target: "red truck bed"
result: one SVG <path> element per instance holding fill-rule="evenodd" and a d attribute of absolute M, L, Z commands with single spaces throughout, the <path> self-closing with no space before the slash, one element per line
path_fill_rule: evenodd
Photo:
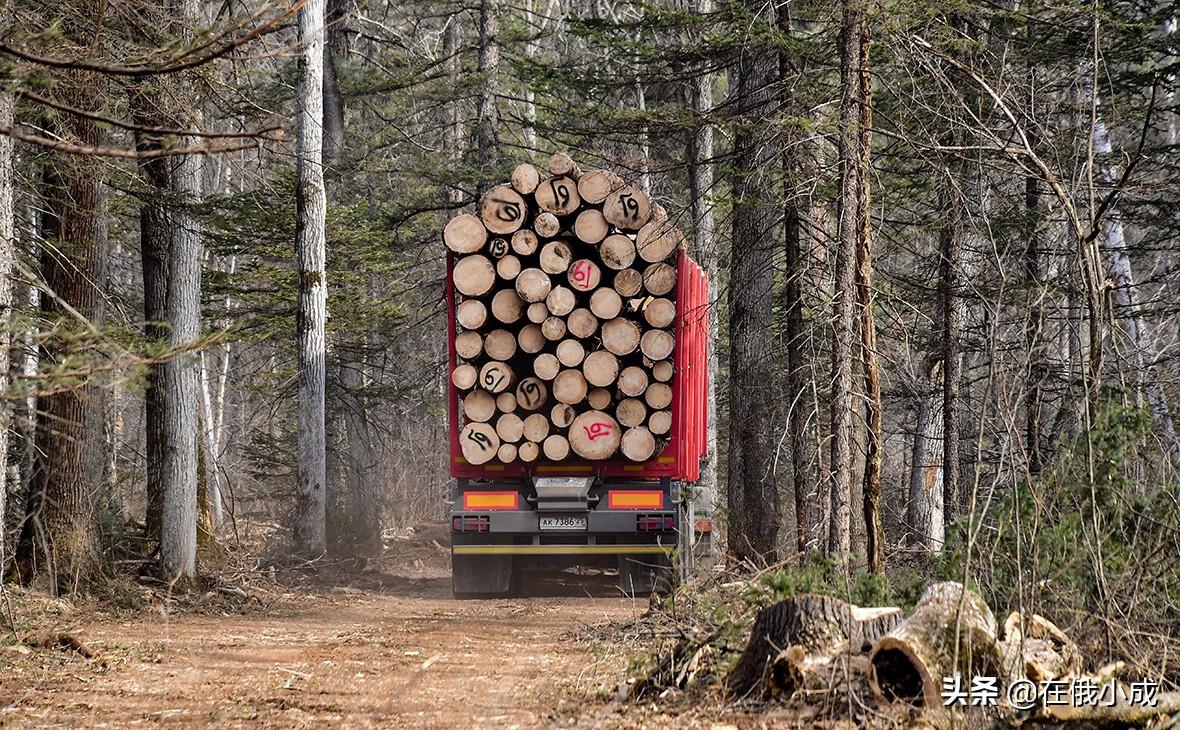
<path fill-rule="evenodd" d="M 666 448 L 649 461 L 637 464 L 620 456 L 610 460 L 593 462 L 577 460 L 550 462 L 543 458 L 531 463 L 471 465 L 463 458 L 458 439 L 460 426 L 458 392 L 447 377 L 451 462 L 451 476 L 458 478 L 494 480 L 529 475 L 568 476 L 597 474 L 602 476 L 647 479 L 669 478 L 692 483 L 699 479 L 700 460 L 705 454 L 707 408 L 709 284 L 704 272 L 682 249 L 678 259 L 676 339 L 673 361 L 674 368 L 672 410 L 672 426 Z M 448 254 L 448 273 L 447 280 L 449 373 L 456 367 L 454 299 L 451 271 L 454 261 L 454 254 Z"/>

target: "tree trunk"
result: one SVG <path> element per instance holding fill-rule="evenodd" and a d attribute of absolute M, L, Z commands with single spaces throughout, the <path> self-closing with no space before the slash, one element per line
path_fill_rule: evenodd
<path fill-rule="evenodd" d="M 730 345 L 728 491 L 728 549 L 733 558 L 762 564 L 776 562 L 780 508 L 774 468 L 773 415 L 774 391 L 772 338 L 766 335 L 771 331 L 774 276 L 772 235 L 768 229 L 774 217 L 765 216 L 765 209 L 776 197 L 769 171 L 774 168 L 775 152 L 763 137 L 763 127 L 773 110 L 772 87 L 776 71 L 776 55 L 758 41 L 746 39 L 737 68 L 736 101 L 740 124 L 734 133 L 733 228 L 728 302 Z M 776 22 L 767 6 L 753 2 L 746 7 L 755 22 L 771 27 Z M 645 283 L 652 279 L 647 273 L 663 265 L 658 263 L 645 271 Z"/>
<path fill-rule="evenodd" d="M 851 548 L 851 517 L 852 483 L 854 468 L 852 450 L 854 418 L 853 364 L 855 360 L 857 255 L 862 219 L 860 209 L 863 167 L 862 156 L 862 110 L 866 101 L 862 95 L 861 70 L 865 62 L 863 37 L 867 7 L 864 0 L 843 0 L 841 33 L 841 99 L 839 113 L 839 151 L 838 232 L 834 298 L 834 323 L 832 357 L 833 387 L 831 405 L 831 515 L 828 551 L 846 564 Z"/>
<path fill-rule="evenodd" d="M 490 172 L 490 167 L 498 156 L 498 133 L 497 129 L 499 120 L 497 104 L 499 51 L 497 31 L 498 0 L 479 0 L 479 50 L 477 70 L 482 79 L 478 103 L 478 116 L 476 132 L 476 144 L 481 171 L 486 175 Z"/>
<path fill-rule="evenodd" d="M 944 184 L 945 191 L 941 197 L 941 208 L 944 222 L 939 232 L 939 294 L 942 329 L 941 335 L 942 345 L 943 401 L 942 405 L 943 427 L 943 495 L 944 519 L 954 519 L 958 512 L 960 473 L 960 394 L 961 368 L 960 343 L 963 305 L 959 297 L 962 276 L 961 246 L 962 236 L 961 203 L 952 193 L 955 181 L 952 167 Z"/>
<path fill-rule="evenodd" d="M 330 166 L 337 162 L 344 148 L 346 103 L 339 84 L 339 68 L 344 64 L 349 52 L 349 41 L 347 27 L 348 3 L 344 0 L 327 0 L 327 19 L 323 89 L 323 129 L 324 139 L 323 150 L 324 164 Z"/>
<path fill-rule="evenodd" d="M 906 520 L 910 530 L 909 543 L 934 552 L 940 550 L 944 540 L 944 525 L 942 448 L 943 432 L 942 403 L 941 393 L 936 391 L 941 365 L 941 360 L 931 360 L 932 373 L 913 384 L 913 396 L 916 419 L 912 445 Z"/>
<path fill-rule="evenodd" d="M 54 590 L 76 591 L 91 579 L 99 561 L 93 499 L 101 490 L 105 460 L 103 452 L 103 393 L 97 385 L 66 383 L 60 390 L 38 398 L 37 452 L 28 511 L 18 557 L 21 580 L 25 583 L 43 573 Z M 51 329 L 59 325 L 64 331 L 43 341 L 42 361 L 56 366 L 72 354 L 70 330 L 76 327 L 102 327 L 105 306 L 100 291 L 105 282 L 107 255 L 107 217 L 101 161 L 58 153 L 50 156 L 45 175 L 44 249 L 41 258 L 42 275 L 47 291 L 41 299 L 43 315 Z M 74 143 L 99 146 L 103 136 L 97 123 L 78 117 L 66 119 L 58 133 Z M 73 88 L 70 103 L 88 109 L 94 103 L 93 92 Z M 88 321 L 79 324 L 67 307 Z"/>
<path fill-rule="evenodd" d="M 294 532 L 296 550 L 305 556 L 318 556 L 326 550 L 325 520 L 326 458 L 325 408 L 327 287 L 325 276 L 326 243 L 325 238 L 326 199 L 323 178 L 322 155 L 324 23 L 324 0 L 309 0 L 299 11 L 299 40 L 303 49 L 299 65 L 299 103 L 296 146 L 298 170 L 296 252 L 299 275 L 299 297 L 297 323 L 299 381 L 298 392 L 298 478 Z"/>
<path fill-rule="evenodd" d="M 12 138 L 5 135 L 0 138 L 0 393 L 7 394 L 9 385 L 10 348 L 12 344 L 13 283 L 11 273 L 15 258 L 14 195 L 14 144 Z M 6 540 L 8 478 L 7 457 L 9 449 L 9 431 L 12 420 L 12 409 L 8 400 L 0 406 L 0 581 L 4 574 L 7 563 Z M 0 96 L 0 126 L 7 128 L 12 125 L 14 114 L 14 97 L 9 91 L 1 91 Z M 9 14 L 6 8 L 0 15 L 7 20 Z"/>

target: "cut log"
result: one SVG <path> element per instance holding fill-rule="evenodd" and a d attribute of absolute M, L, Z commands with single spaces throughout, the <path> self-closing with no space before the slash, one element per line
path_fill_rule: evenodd
<path fill-rule="evenodd" d="M 538 237 L 543 238 L 552 238 L 558 235 L 561 230 L 561 225 L 559 220 L 554 214 L 547 212 L 542 212 L 534 218 L 533 229 Z"/>
<path fill-rule="evenodd" d="M 603 346 L 610 352 L 619 356 L 627 355 L 633 352 L 638 348 L 641 336 L 639 327 L 634 321 L 620 317 L 604 322 L 602 326 L 602 338 Z"/>
<path fill-rule="evenodd" d="M 540 324 L 551 315 L 546 304 L 544 301 L 530 303 L 526 311 L 527 320 L 535 324 Z"/>
<path fill-rule="evenodd" d="M 502 442 L 514 443 L 519 442 L 523 434 L 523 421 L 519 416 L 514 413 L 505 413 L 496 420 L 495 429 L 498 436 Z"/>
<path fill-rule="evenodd" d="M 568 288 L 564 286 L 559 285 L 552 288 L 549 294 L 546 298 L 545 303 L 549 313 L 555 316 L 562 317 L 568 315 L 575 307 L 577 303 L 575 294 Z"/>
<path fill-rule="evenodd" d="M 478 372 L 475 367 L 469 364 L 460 364 L 453 370 L 451 378 L 453 385 L 460 390 L 467 390 L 473 387 L 478 377 Z"/>
<path fill-rule="evenodd" d="M 477 389 L 466 395 L 463 400 L 463 413 L 467 420 L 475 422 L 487 422 L 496 414 L 495 397 L 484 390 Z"/>
<path fill-rule="evenodd" d="M 648 420 L 648 428 L 654 435 L 659 436 L 665 435 L 669 433 L 671 429 L 672 418 L 670 410 L 660 410 L 652 413 Z"/>
<path fill-rule="evenodd" d="M 593 262 L 588 259 L 579 259 L 570 265 L 568 276 L 569 283 L 576 291 L 587 292 L 597 288 L 601 280 L 601 269 Z"/>
<path fill-rule="evenodd" d="M 1100 703 L 1078 704 L 1075 700 L 1065 704 L 1052 704 L 1038 708 L 1022 727 L 1039 728 L 1075 728 L 1086 730 L 1145 727 L 1156 728 L 1176 728 L 1176 720 L 1180 715 L 1180 692 L 1160 692 L 1156 694 L 1154 704 L 1132 703 L 1124 685 L 1116 695 L 1112 704 L 1103 694 Z M 1094 685 L 1104 692 L 1105 683 L 1095 681 Z"/>
<path fill-rule="evenodd" d="M 496 457 L 500 444 L 499 439 L 494 428 L 487 423 L 479 422 L 473 422 L 465 425 L 459 434 L 459 441 L 464 459 L 469 463 L 475 465 L 484 464 Z"/>
<path fill-rule="evenodd" d="M 563 274 L 569 269 L 572 259 L 572 252 L 568 244 L 562 241 L 551 241 L 542 247 L 539 261 L 541 269 L 549 274 L 556 275 Z"/>
<path fill-rule="evenodd" d="M 570 368 L 575 368 L 579 366 L 585 357 L 585 349 L 581 342 L 575 339 L 565 339 L 558 343 L 556 350 L 556 356 L 563 366 Z"/>
<path fill-rule="evenodd" d="M 543 381 L 552 381 L 557 375 L 560 370 L 560 363 L 554 354 L 548 353 L 543 353 L 534 358 L 533 365 L 534 374 Z"/>
<path fill-rule="evenodd" d="M 515 380 L 514 373 L 510 366 L 503 362 L 489 361 L 480 370 L 479 385 L 492 394 L 499 394 L 512 386 Z"/>
<path fill-rule="evenodd" d="M 649 378 L 646 370 L 638 366 L 628 366 L 621 371 L 619 375 L 618 382 L 619 390 L 625 395 L 633 398 L 642 396 L 649 384 Z"/>
<path fill-rule="evenodd" d="M 545 414 L 539 413 L 533 413 L 524 418 L 523 429 L 523 437 L 530 442 L 540 443 L 548 436 L 550 429 L 550 423 L 549 419 Z"/>
<path fill-rule="evenodd" d="M 510 413 L 515 411 L 518 405 L 515 394 L 510 390 L 499 393 L 496 398 L 496 406 L 498 411 L 502 413 Z"/>
<path fill-rule="evenodd" d="M 468 254 L 475 253 L 483 248 L 487 240 L 487 230 L 479 217 L 471 214 L 460 214 L 451 219 L 445 226 L 443 235 L 445 245 L 452 251 L 459 254 Z"/>
<path fill-rule="evenodd" d="M 590 300 L 590 311 L 601 320 L 609 320 L 619 316 L 622 310 L 622 300 L 619 294 L 612 288 L 601 287 L 594 290 Z"/>
<path fill-rule="evenodd" d="M 652 375 L 655 380 L 662 382 L 669 382 L 672 378 L 674 371 L 673 365 L 671 361 L 665 360 L 664 361 L 656 362 L 651 366 Z"/>
<path fill-rule="evenodd" d="M 615 383 L 619 375 L 619 362 L 617 356 L 606 350 L 598 350 L 587 355 L 582 366 L 582 371 L 587 382 L 596 387 L 606 387 Z"/>
<path fill-rule="evenodd" d="M 480 218 L 484 225 L 492 234 L 505 235 L 513 233 L 521 227 L 527 214 L 527 207 L 523 198 L 510 185 L 499 185 L 491 189 L 484 195 L 480 205 Z"/>
<path fill-rule="evenodd" d="M 497 459 L 502 463 L 512 463 L 517 459 L 518 451 L 517 446 L 510 444 L 501 444 L 497 452 Z"/>
<path fill-rule="evenodd" d="M 650 200 L 646 194 L 631 186 L 625 185 L 609 194 L 603 204 L 603 214 L 609 223 L 623 230 L 637 231 L 649 221 L 651 213 Z"/>
<path fill-rule="evenodd" d="M 647 301 L 643 309 L 643 315 L 646 322 L 654 328 L 667 328 L 675 321 L 676 305 L 672 300 L 661 297 L 656 297 Z"/>
<path fill-rule="evenodd" d="M 597 330 L 599 322 L 589 309 L 583 308 L 577 308 L 570 313 L 567 318 L 567 324 L 570 333 L 577 337 L 585 339 L 593 336 Z"/>
<path fill-rule="evenodd" d="M 640 258 L 650 263 L 654 263 L 666 261 L 680 248 L 684 240 L 684 234 L 678 229 L 666 222 L 651 221 L 641 228 L 636 235 L 636 248 Z"/>
<path fill-rule="evenodd" d="M 526 304 L 519 296 L 514 289 L 502 289 L 493 296 L 491 310 L 493 317 L 498 321 L 505 324 L 511 324 L 516 322 L 524 315 Z"/>
<path fill-rule="evenodd" d="M 790 694 L 793 690 L 788 686 L 796 680 L 780 667 L 781 676 L 771 677 L 771 669 L 780 653 L 789 647 L 799 647 L 799 655 L 828 656 L 848 652 L 858 653 L 901 622 L 903 613 L 897 608 L 861 608 L 832 597 L 809 594 L 801 594 L 762 609 L 756 616 L 747 646 L 734 667 L 725 678 L 725 693 L 730 698 L 765 699 L 772 694 L 772 681 L 777 685 L 777 694 Z"/>
<path fill-rule="evenodd" d="M 643 276 L 638 270 L 627 268 L 618 271 L 615 276 L 613 284 L 613 288 L 623 297 L 633 297 L 641 291 L 643 284 Z"/>
<path fill-rule="evenodd" d="M 568 428 L 572 423 L 576 414 L 575 410 L 570 406 L 565 404 L 559 403 L 552 408 L 550 414 L 550 420 L 557 428 Z"/>
<path fill-rule="evenodd" d="M 595 388 L 590 391 L 587 396 L 587 402 L 594 410 L 604 410 L 608 409 L 611 403 L 612 399 L 610 392 L 603 388 Z"/>
<path fill-rule="evenodd" d="M 551 281 L 549 275 L 540 269 L 534 268 L 528 268 L 521 271 L 516 278 L 514 286 L 518 295 L 526 302 L 532 303 L 544 301 L 551 289 Z"/>
<path fill-rule="evenodd" d="M 1081 674 L 1084 662 L 1080 649 L 1064 632 L 1049 620 L 1037 614 L 1024 614 L 1020 612 L 1011 612 L 1001 628 L 999 640 L 1004 662 L 1005 677 L 1026 677 L 1038 683 Z"/>
<path fill-rule="evenodd" d="M 477 299 L 465 299 L 458 304 L 456 311 L 456 319 L 463 328 L 469 330 L 476 330 L 483 326 L 487 318 L 487 307 L 483 302 Z"/>
<path fill-rule="evenodd" d="M 548 389 L 544 381 L 536 377 L 523 378 L 517 386 L 515 394 L 518 407 L 526 411 L 535 411 L 542 407 L 548 399 Z"/>
<path fill-rule="evenodd" d="M 647 410 L 643 402 L 635 398 L 626 398 L 621 401 L 616 409 L 616 415 L 619 422 L 624 426 L 629 428 L 643 425 L 646 419 Z"/>
<path fill-rule="evenodd" d="M 635 244 L 629 236 L 622 234 L 613 234 L 606 237 L 602 242 L 599 248 L 599 256 L 605 266 L 613 270 L 623 270 L 631 266 L 636 257 L 636 249 Z"/>
<path fill-rule="evenodd" d="M 675 267 L 663 262 L 649 265 L 643 272 L 643 287 L 651 294 L 658 297 L 666 295 L 674 289 L 677 276 Z"/>
<path fill-rule="evenodd" d="M 577 178 L 582 174 L 577 165 L 569 155 L 564 153 L 559 152 L 553 154 L 548 161 L 548 168 L 551 173 L 556 176 L 565 176 Z"/>
<path fill-rule="evenodd" d="M 641 426 L 626 429 L 622 436 L 620 449 L 624 456 L 630 460 L 638 462 L 648 461 L 655 453 L 656 442 L 651 432 Z"/>
<path fill-rule="evenodd" d="M 588 460 L 604 460 L 610 458 L 618 449 L 622 435 L 619 425 L 612 416 L 598 410 L 591 410 L 577 416 L 569 428 L 569 444 L 576 455 Z"/>
<path fill-rule="evenodd" d="M 497 275 L 502 279 L 508 281 L 514 280 L 521 270 L 522 266 L 519 258 L 513 254 L 507 254 L 501 258 L 496 264 Z"/>
<path fill-rule="evenodd" d="M 457 334 L 454 341 L 456 353 L 460 357 L 467 360 L 471 360 L 480 356 L 483 351 L 483 337 L 477 332 L 468 331 Z"/>
<path fill-rule="evenodd" d="M 541 351 L 544 347 L 547 341 L 543 334 L 540 326 L 535 324 L 530 324 L 523 327 L 517 335 L 517 343 L 521 351 L 530 354 L 535 354 Z"/>
<path fill-rule="evenodd" d="M 541 329 L 544 336 L 551 341 L 558 341 L 565 337 L 567 330 L 566 322 L 560 318 L 555 316 L 549 316 L 541 325 Z"/>
<path fill-rule="evenodd" d="M 874 644 L 870 653 L 869 683 L 875 693 L 886 702 L 905 702 L 921 707 L 941 707 L 942 678 L 959 674 L 964 677 L 998 676 L 1002 669 L 1002 659 L 996 639 L 996 622 L 990 609 L 979 595 L 954 582 L 943 582 L 929 586 L 909 617 Z M 957 651 L 958 666 L 953 663 Z"/>
<path fill-rule="evenodd" d="M 655 382 L 650 384 L 644 393 L 644 399 L 648 406 L 655 410 L 660 410 L 666 408 L 671 404 L 673 392 L 671 387 L 664 383 Z"/>
<path fill-rule="evenodd" d="M 493 238 L 488 245 L 488 256 L 492 259 L 497 261 L 507 255 L 508 255 L 510 248 L 509 242 L 503 238 Z"/>
<path fill-rule="evenodd" d="M 535 442 L 529 441 L 519 445 L 517 456 L 522 462 L 530 463 L 536 460 L 540 454 L 540 445 Z"/>
<path fill-rule="evenodd" d="M 508 361 L 516 352 L 516 336 L 511 332 L 505 329 L 497 329 L 488 333 L 484 340 L 484 350 L 493 360 Z"/>
<path fill-rule="evenodd" d="M 553 381 L 553 394 L 555 399 L 561 403 L 569 405 L 575 405 L 584 401 L 588 391 L 587 382 L 582 372 L 578 370 L 566 370 L 559 373 Z"/>
<path fill-rule="evenodd" d="M 595 205 L 601 205 L 607 198 L 611 192 L 623 186 L 623 181 L 616 173 L 606 170 L 597 169 L 584 172 L 578 179 L 578 188 L 580 196 L 585 202 Z"/>
<path fill-rule="evenodd" d="M 675 344 L 674 337 L 670 332 L 656 329 L 643 333 L 640 345 L 641 350 L 644 355 L 654 361 L 660 361 L 666 359 L 672 354 Z"/>
<path fill-rule="evenodd" d="M 534 197 L 539 207 L 544 211 L 560 217 L 571 214 L 581 206 L 581 201 L 576 182 L 569 177 L 561 176 L 555 176 L 542 181 L 534 193 Z"/>
<path fill-rule="evenodd" d="M 661 222 L 669 221 L 669 215 L 665 207 L 658 203 L 653 201 L 651 205 L 651 216 L 650 221 Z"/>
<path fill-rule="evenodd" d="M 519 256 L 530 256 L 535 253 L 539 245 L 539 242 L 537 234 L 527 229 L 521 229 L 513 234 L 511 238 L 511 246 L 514 252 Z"/>
<path fill-rule="evenodd" d="M 477 254 L 463 257 L 455 262 L 452 273 L 452 277 L 456 290 L 465 295 L 471 297 L 481 296 L 491 290 L 494 285 L 496 277 L 495 269 L 490 259 L 482 255 Z"/>
<path fill-rule="evenodd" d="M 523 195 L 528 195 L 533 193 L 536 189 L 540 181 L 540 173 L 535 166 L 529 163 L 521 163 L 515 167 L 511 174 L 510 179 L 512 186 L 515 190 Z"/>
<path fill-rule="evenodd" d="M 542 449 L 546 458 L 552 461 L 559 461 L 563 460 L 568 456 L 570 449 L 569 443 L 565 436 L 558 434 L 552 434 L 547 437 L 543 443 Z"/>
<path fill-rule="evenodd" d="M 610 227 L 602 213 L 596 209 L 586 209 L 578 214 L 573 226 L 573 230 L 578 239 L 586 243 L 593 245 L 600 243 L 608 235 Z"/>

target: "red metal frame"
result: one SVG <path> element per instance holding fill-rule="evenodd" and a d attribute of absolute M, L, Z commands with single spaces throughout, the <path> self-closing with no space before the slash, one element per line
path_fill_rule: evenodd
<path fill-rule="evenodd" d="M 470 465 L 462 457 L 459 442 L 459 398 L 449 376 L 458 362 L 455 347 L 456 323 L 454 314 L 455 294 L 451 274 L 455 255 L 448 251 L 446 288 L 448 353 L 447 387 L 451 458 L 451 476 L 458 478 L 481 479 L 499 479 L 524 476 L 528 474 L 557 476 L 590 475 L 645 480 L 652 480 L 666 477 L 689 482 L 698 481 L 700 473 L 700 460 L 705 455 L 706 441 L 708 357 L 709 283 L 703 271 L 682 249 L 678 259 L 676 342 L 673 358 L 674 370 L 672 408 L 673 421 L 668 444 L 662 453 L 643 463 L 637 463 L 621 458 L 595 462 L 577 460 L 554 463 L 542 460 L 530 463 Z"/>

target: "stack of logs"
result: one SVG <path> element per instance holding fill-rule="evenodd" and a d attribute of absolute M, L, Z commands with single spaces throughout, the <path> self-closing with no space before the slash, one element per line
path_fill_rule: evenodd
<path fill-rule="evenodd" d="M 456 215 L 445 227 L 444 243 L 456 255 L 451 275 L 457 295 L 454 313 L 458 326 L 454 344 L 457 360 L 450 378 L 460 394 L 464 421 L 459 443 L 469 463 L 563 460 L 571 454 L 590 460 L 605 460 L 620 452 L 630 460 L 644 462 L 661 452 L 672 426 L 673 326 L 676 316 L 677 257 L 685 236 L 668 223 L 666 212 L 641 191 L 607 170 L 581 170 L 567 154 L 552 155 L 545 178 L 532 164 L 522 163 L 513 170 L 510 183 L 493 187 L 481 200 L 477 214 Z"/>

